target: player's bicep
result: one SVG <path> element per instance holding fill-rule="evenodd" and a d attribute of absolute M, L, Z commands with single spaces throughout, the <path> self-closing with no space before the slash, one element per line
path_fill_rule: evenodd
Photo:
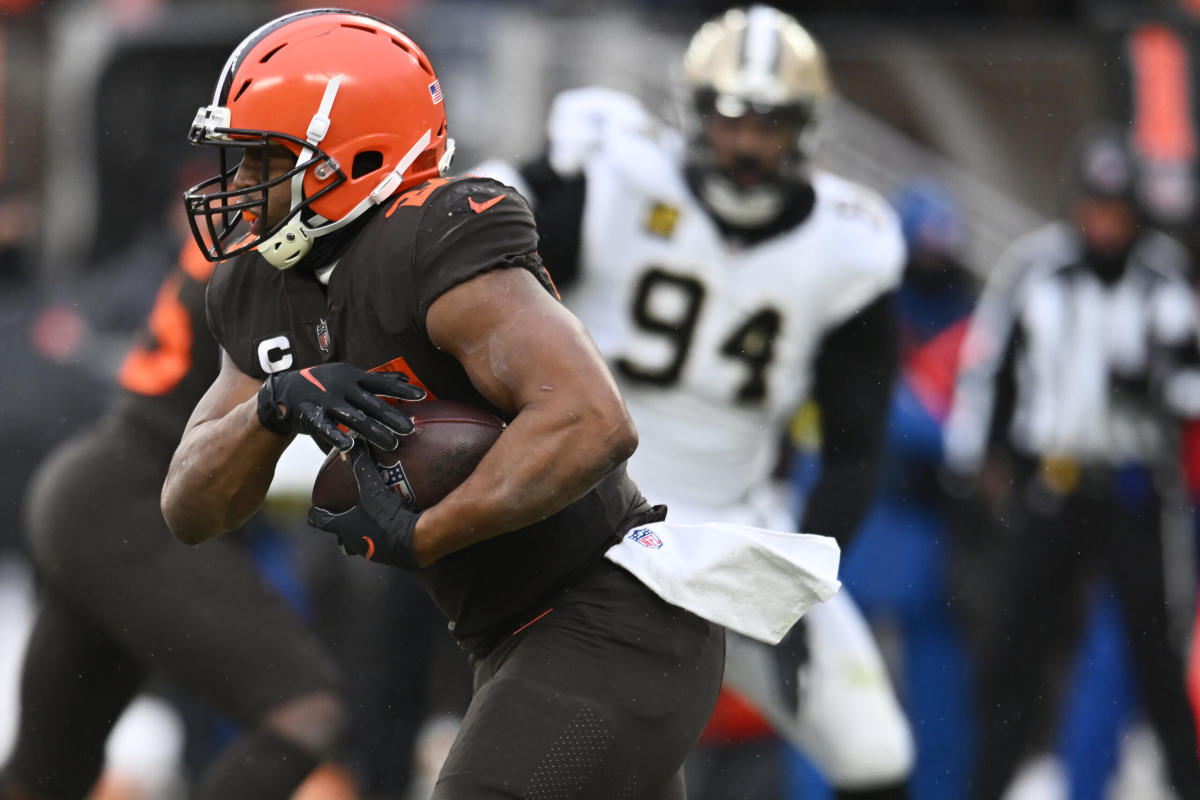
<path fill-rule="evenodd" d="M 430 305 L 425 324 L 432 343 L 460 361 L 477 390 L 496 406 L 514 414 L 529 405 L 552 397 L 587 396 L 588 402 L 619 402 L 619 393 L 611 375 L 582 323 L 553 298 L 531 273 L 518 267 L 490 270 L 447 291 Z"/>
<path fill-rule="evenodd" d="M 214 381 L 198 402 L 194 409 L 185 429 L 185 434 L 203 423 L 223 418 L 239 405 L 256 394 L 262 384 L 261 380 L 242 372 L 226 351 L 222 350 L 220 371 Z"/>

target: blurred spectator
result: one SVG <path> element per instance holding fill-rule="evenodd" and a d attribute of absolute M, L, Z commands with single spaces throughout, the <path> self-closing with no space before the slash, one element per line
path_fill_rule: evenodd
<path fill-rule="evenodd" d="M 946 186 L 931 178 L 916 178 L 902 184 L 891 199 L 900 218 L 902 230 L 908 249 L 908 257 L 897 301 L 903 356 L 912 356 L 922 347 L 966 318 L 974 305 L 977 288 L 976 280 L 963 261 L 967 243 L 967 226 L 959 203 Z M 937 417 L 943 419 L 948 407 L 949 395 L 939 394 L 940 400 L 932 407 Z"/>
<path fill-rule="evenodd" d="M 1015 241 L 990 277 L 963 346 L 959 380 L 946 434 L 947 462 L 959 476 L 971 476 L 985 492 L 1010 485 L 1017 510 L 996 533 L 1002 546 L 993 564 L 988 625 L 980 629 L 979 708 L 981 729 L 973 792 L 978 800 L 1000 798 L 1045 717 L 1058 706 L 1052 665 L 1074 647 L 1089 589 L 1100 575 L 1110 577 L 1119 599 L 1146 715 L 1158 734 L 1173 787 L 1179 798 L 1200 798 L 1200 773 L 1194 724 L 1184 693 L 1182 659 L 1168 622 L 1163 546 L 1164 497 L 1178 472 L 1178 422 L 1200 415 L 1200 337 L 1186 251 L 1176 241 L 1144 225 L 1133 198 L 1137 170 L 1124 127 L 1102 125 L 1082 139 L 1070 165 L 1070 201 L 1067 217 Z"/>

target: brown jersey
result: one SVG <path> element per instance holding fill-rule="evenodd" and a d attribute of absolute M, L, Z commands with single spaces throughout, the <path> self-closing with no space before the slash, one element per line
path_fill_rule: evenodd
<path fill-rule="evenodd" d="M 515 190 L 488 178 L 434 179 L 389 201 L 343 236 L 314 249 L 306 259 L 313 269 L 277 271 L 253 252 L 217 266 L 208 291 L 208 315 L 215 335 L 240 370 L 255 377 L 341 360 L 368 369 L 404 372 L 434 398 L 463 402 L 506 416 L 480 396 L 457 360 L 433 347 L 424 322 L 429 305 L 447 290 L 486 271 L 501 268 L 527 269 L 553 294 L 554 288 L 536 252 L 537 234 L 530 208 Z M 591 567 L 632 517 L 647 510 L 647 503 L 620 467 L 578 501 L 542 522 L 471 546 L 447 556 L 416 573 L 466 647 L 471 647 L 519 620 L 542 599 Z M 337 264 L 323 286 L 313 275 L 329 264 Z"/>

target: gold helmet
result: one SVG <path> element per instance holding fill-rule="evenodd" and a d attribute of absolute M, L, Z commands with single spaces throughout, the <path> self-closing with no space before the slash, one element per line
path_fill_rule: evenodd
<path fill-rule="evenodd" d="M 823 51 L 794 17 L 766 5 L 753 5 L 747 8 L 735 8 L 705 23 L 692 38 L 682 61 L 682 82 L 687 94 L 683 104 L 685 129 L 689 135 L 688 178 L 707 207 L 727 224 L 741 228 L 759 228 L 775 219 L 808 188 L 808 165 L 815 147 L 817 123 L 822 109 L 833 92 Z M 741 177 L 731 174 L 729 165 L 719 166 L 705 124 L 712 117 L 735 119 L 751 114 L 762 116 L 773 125 L 788 126 L 793 134 L 791 147 L 779 157 L 767 159 L 764 154 L 745 154 Z M 759 176 L 746 180 L 746 170 Z"/>
<path fill-rule="evenodd" d="M 740 116 L 748 112 L 792 112 L 801 116 L 802 123 L 815 115 L 831 94 L 831 84 L 823 51 L 796 18 L 763 4 L 745 8 L 735 8 L 704 24 L 692 38 L 684 57 L 683 68 L 684 79 L 702 102 L 706 99 L 724 116 Z"/>

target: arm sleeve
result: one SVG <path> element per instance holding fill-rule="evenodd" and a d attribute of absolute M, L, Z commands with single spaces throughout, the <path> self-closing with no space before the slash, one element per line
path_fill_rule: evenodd
<path fill-rule="evenodd" d="M 551 166 L 547 155 L 523 165 L 519 170 L 531 195 L 539 238 L 539 253 L 556 284 L 562 290 L 568 290 L 578 277 L 580 266 L 579 261 L 585 193 L 585 178 L 582 172 L 570 177 L 560 176 Z"/>
<path fill-rule="evenodd" d="M 801 530 L 835 536 L 844 548 L 864 516 L 873 495 L 880 466 L 889 400 L 897 366 L 897 335 L 892 293 L 879 298 L 826 336 L 816 363 L 814 396 L 821 411 L 821 472 L 805 506 Z"/>

